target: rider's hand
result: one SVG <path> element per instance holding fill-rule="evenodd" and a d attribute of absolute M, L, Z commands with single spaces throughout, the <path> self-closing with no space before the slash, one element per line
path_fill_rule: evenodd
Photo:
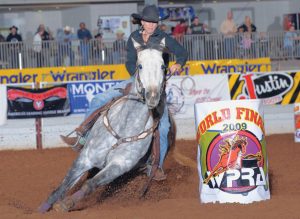
<path fill-rule="evenodd" d="M 170 68 L 171 75 L 172 73 L 173 75 L 176 71 L 180 72 L 181 70 L 181 65 L 176 63 L 177 64 L 173 64 Z"/>

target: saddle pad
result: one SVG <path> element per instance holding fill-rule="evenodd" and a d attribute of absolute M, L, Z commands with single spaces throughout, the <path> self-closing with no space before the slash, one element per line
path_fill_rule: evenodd
<path fill-rule="evenodd" d="M 262 104 L 260 100 L 238 100 L 236 101 L 226 101 L 199 103 L 195 105 L 195 113 L 198 148 L 198 168 L 200 184 L 199 183 L 200 198 L 203 203 L 217 202 L 224 203 L 241 203 L 245 204 L 263 200 L 270 199 L 267 156 L 263 117 Z"/>

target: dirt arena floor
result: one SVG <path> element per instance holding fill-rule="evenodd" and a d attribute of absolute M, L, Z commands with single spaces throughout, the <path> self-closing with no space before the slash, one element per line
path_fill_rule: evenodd
<path fill-rule="evenodd" d="M 149 218 L 230 218 L 300 218 L 300 143 L 296 144 L 292 135 L 273 135 L 267 137 L 267 145 L 269 160 L 269 174 L 271 182 L 271 200 L 246 205 L 238 204 L 201 204 L 199 200 L 198 185 L 198 176 L 196 168 L 196 141 L 177 141 L 175 150 L 167 159 L 165 168 L 168 175 L 167 181 L 153 183 L 145 199 L 139 200 L 139 192 L 147 178 L 143 175 L 130 174 L 126 179 L 121 178 L 109 186 L 102 188 L 82 203 L 84 209 L 68 213 L 51 211 L 43 215 L 37 213 L 38 206 L 46 199 L 49 194 L 61 181 L 76 155 L 71 149 L 67 148 L 40 150 L 14 151 L 0 151 L 0 158 L 1 162 L 0 169 L 0 218 L 6 219 L 15 218 L 31 218 L 35 219 L 46 218 L 62 219 L 67 218 L 128 218 L 132 219 Z"/>

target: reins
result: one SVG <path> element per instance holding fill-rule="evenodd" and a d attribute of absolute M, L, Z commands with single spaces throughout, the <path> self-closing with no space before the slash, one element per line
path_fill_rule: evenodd
<path fill-rule="evenodd" d="M 112 107 L 125 100 L 131 100 L 140 101 L 140 98 L 135 98 L 129 97 L 133 94 L 131 94 L 121 97 L 122 98 L 116 100 L 110 107 L 103 112 L 103 121 L 104 125 L 106 128 L 110 133 L 113 136 L 117 139 L 117 141 L 113 146 L 112 144 L 112 149 L 113 149 L 117 148 L 120 144 L 134 142 L 134 141 L 138 141 L 144 139 L 154 132 L 154 131 L 157 127 L 159 122 L 159 119 L 154 119 L 153 125 L 149 128 L 136 135 L 128 137 L 123 137 L 119 136 L 117 132 L 113 129 L 109 121 L 108 117 L 108 113 L 111 107 Z M 153 115 L 151 110 L 149 110 L 148 117 L 152 117 L 153 119 Z"/>

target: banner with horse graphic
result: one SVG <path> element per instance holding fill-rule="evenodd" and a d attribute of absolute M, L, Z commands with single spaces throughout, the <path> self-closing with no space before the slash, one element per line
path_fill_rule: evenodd
<path fill-rule="evenodd" d="M 215 202 L 226 203 L 249 203 L 269 199 L 270 197 L 268 174 L 268 167 L 263 115 L 261 100 L 239 100 L 237 101 L 225 101 L 201 103 L 195 104 L 195 114 L 197 130 L 198 152 L 198 167 L 200 182 L 200 198 L 203 203 Z"/>

